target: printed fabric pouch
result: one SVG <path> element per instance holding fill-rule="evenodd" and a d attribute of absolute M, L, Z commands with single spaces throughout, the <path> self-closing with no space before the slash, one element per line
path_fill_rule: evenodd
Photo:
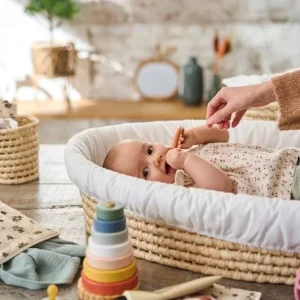
<path fill-rule="evenodd" d="M 0 201 L 0 266 L 4 263 L 32 246 L 59 235 L 59 233 L 49 229 L 42 227 L 41 225 L 27 217 L 23 214 Z"/>

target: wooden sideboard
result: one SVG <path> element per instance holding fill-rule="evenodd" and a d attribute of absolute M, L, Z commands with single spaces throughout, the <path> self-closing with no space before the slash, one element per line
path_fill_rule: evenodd
<path fill-rule="evenodd" d="M 190 107 L 184 105 L 179 99 L 175 99 L 166 101 L 128 100 L 120 100 L 108 99 L 98 100 L 82 99 L 82 100 L 72 102 L 70 111 L 67 107 L 66 102 L 50 100 L 44 101 L 20 102 L 16 102 L 19 115 L 32 115 L 42 120 L 47 119 L 106 119 L 142 121 L 165 120 L 192 119 L 205 119 L 206 113 L 206 105 Z"/>

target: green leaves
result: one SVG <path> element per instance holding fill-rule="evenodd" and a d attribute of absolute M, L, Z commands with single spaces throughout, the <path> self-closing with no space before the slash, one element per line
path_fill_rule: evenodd
<path fill-rule="evenodd" d="M 61 21 L 66 20 L 72 20 L 74 17 L 79 11 L 79 9 L 75 1 L 71 0 L 30 0 L 28 4 L 25 8 L 25 12 L 26 12 L 33 15 L 39 13 L 41 13 L 46 14 L 48 19 L 52 19 L 55 17 Z"/>

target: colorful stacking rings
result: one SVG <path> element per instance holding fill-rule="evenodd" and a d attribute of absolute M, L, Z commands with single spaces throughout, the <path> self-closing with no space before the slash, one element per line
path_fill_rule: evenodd
<path fill-rule="evenodd" d="M 88 242 L 89 249 L 92 254 L 102 257 L 115 258 L 122 256 L 128 253 L 132 248 L 130 239 L 129 239 L 125 242 L 121 244 L 109 245 L 99 245 L 95 243 L 91 237 L 89 237 Z"/>
<path fill-rule="evenodd" d="M 124 216 L 124 210 L 123 206 L 119 203 L 103 202 L 101 202 L 97 205 L 96 210 L 96 218 L 100 220 L 105 220 L 109 221 L 118 220 L 122 219 Z"/>
<path fill-rule="evenodd" d="M 109 221 L 110 220 L 101 220 L 95 217 L 94 220 L 94 224 L 93 226 L 96 231 L 106 233 L 112 233 L 122 231 L 126 229 L 126 221 L 124 217 L 122 219 Z"/>
<path fill-rule="evenodd" d="M 133 259 L 133 250 L 131 249 L 128 253 L 123 256 L 122 256 L 115 258 L 111 258 L 101 257 L 94 255 L 88 248 L 86 251 L 86 259 L 88 264 L 92 267 L 97 269 L 108 270 L 119 269 L 124 267 L 130 265 Z"/>
<path fill-rule="evenodd" d="M 125 290 L 130 290 L 135 289 L 138 284 L 138 277 L 137 270 L 132 277 L 123 281 L 112 283 L 101 283 L 95 282 L 87 278 L 83 271 L 81 274 L 82 283 L 87 291 L 94 294 L 109 295 L 118 295 L 122 294 Z"/>
<path fill-rule="evenodd" d="M 125 280 L 128 279 L 134 275 L 136 271 L 136 267 L 135 258 L 131 263 L 131 264 L 125 267 L 120 269 L 110 270 L 102 270 L 91 267 L 87 262 L 85 258 L 83 262 L 84 273 L 87 278 L 93 281 L 100 283 L 112 283 Z"/>
<path fill-rule="evenodd" d="M 117 232 L 111 233 L 105 233 L 96 231 L 92 226 L 91 233 L 92 240 L 97 244 L 102 245 L 111 245 L 123 243 L 127 241 L 128 239 L 128 231 L 126 227 L 125 230 Z"/>
<path fill-rule="evenodd" d="M 120 204 L 109 202 L 100 202 L 97 206 L 94 218 L 94 223 L 91 231 L 91 235 L 88 240 L 88 245 L 86 251 L 86 257 L 83 262 L 83 269 L 81 278 L 78 282 L 78 295 L 81 300 L 88 300 L 113 299 L 122 294 L 125 290 L 138 289 L 138 274 L 136 268 L 136 263 L 133 254 L 133 249 L 126 225 L 126 220 L 124 217 L 124 207 Z"/>

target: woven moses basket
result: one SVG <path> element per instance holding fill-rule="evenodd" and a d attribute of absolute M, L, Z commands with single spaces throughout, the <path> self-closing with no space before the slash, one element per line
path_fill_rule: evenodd
<path fill-rule="evenodd" d="M 38 138 L 38 119 L 27 116 L 19 116 L 15 118 L 19 122 L 19 127 L 12 129 L 4 129 L 0 130 L 0 184 L 22 184 L 34 180 L 38 178 L 38 153 L 39 149 Z"/>
<path fill-rule="evenodd" d="M 170 226 L 163 222 L 150 219 L 142 218 L 127 212 L 126 214 L 127 222 L 132 241 L 135 256 L 149 261 L 180 268 L 209 275 L 220 275 L 231 279 L 249 281 L 262 283 L 266 282 L 293 285 L 296 272 L 300 265 L 300 254 L 274 250 L 269 250 L 225 241 L 218 239 L 200 235 L 172 226 Z M 278 120 L 278 105 L 269 105 L 267 107 L 249 110 L 245 118 L 251 119 L 272 120 Z M 97 201 L 87 196 L 81 192 L 83 205 L 86 229 L 87 233 L 90 233 Z"/>

